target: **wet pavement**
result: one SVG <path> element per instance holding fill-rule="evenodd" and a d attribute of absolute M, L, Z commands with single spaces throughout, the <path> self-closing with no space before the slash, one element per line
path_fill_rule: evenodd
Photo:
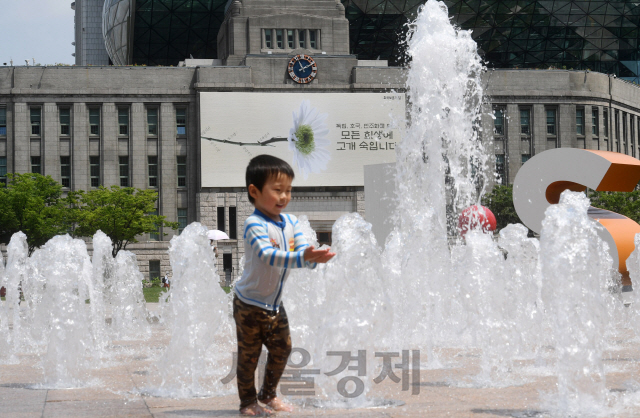
<path fill-rule="evenodd" d="M 119 341 L 111 345 L 117 354 L 104 366 L 92 371 L 86 387 L 70 389 L 48 389 L 41 387 L 45 377 L 39 364 L 40 356 L 26 354 L 18 356 L 18 364 L 0 364 L 0 417 L 217 417 L 238 416 L 238 401 L 234 389 L 235 381 L 230 382 L 228 395 L 183 399 L 176 399 L 152 396 L 144 389 L 160 383 L 154 369 L 168 338 L 162 324 L 154 323 L 152 338 L 148 341 Z M 380 384 L 373 384 L 367 397 L 370 406 L 351 409 L 328 406 L 318 399 L 293 396 L 286 398 L 297 407 L 294 413 L 278 413 L 277 416 L 394 417 L 471 417 L 475 418 L 498 417 L 563 417 L 560 407 L 552 406 L 557 398 L 556 378 L 552 372 L 552 364 L 545 368 L 532 359 L 513 364 L 514 381 L 487 385 L 478 381 L 480 357 L 477 351 L 458 349 L 439 349 L 438 354 L 443 367 L 428 369 L 423 362 L 418 381 L 411 381 L 402 391 L 402 382 L 396 383 L 388 378 Z M 594 416 L 640 417 L 640 341 L 629 332 L 621 332 L 602 358 L 606 373 L 606 386 L 609 398 L 607 407 L 598 411 L 594 410 Z"/>

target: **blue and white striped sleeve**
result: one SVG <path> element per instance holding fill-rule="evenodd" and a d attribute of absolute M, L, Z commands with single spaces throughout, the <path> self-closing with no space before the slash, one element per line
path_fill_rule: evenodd
<path fill-rule="evenodd" d="M 290 218 L 294 226 L 294 251 L 304 251 L 310 245 L 305 238 L 299 223 L 295 217 L 292 219 Z M 307 267 L 312 269 L 316 267 L 318 263 L 312 262 L 305 262 Z"/>
<path fill-rule="evenodd" d="M 266 224 L 249 218 L 245 226 L 244 240 L 248 243 L 252 250 L 259 258 L 263 262 L 271 266 L 286 268 L 298 268 L 307 267 L 304 258 L 304 250 L 290 252 L 274 248 L 270 241 Z"/>

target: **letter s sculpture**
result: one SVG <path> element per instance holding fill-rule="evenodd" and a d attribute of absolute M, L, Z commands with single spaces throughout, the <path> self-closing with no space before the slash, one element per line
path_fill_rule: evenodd
<path fill-rule="evenodd" d="M 632 192 L 640 180 L 640 161 L 630 156 L 614 152 L 566 148 L 559 148 L 545 151 L 533 157 L 522 166 L 518 172 L 513 185 L 513 201 L 516 212 L 525 225 L 536 233 L 540 233 L 546 207 L 559 202 L 560 194 L 567 189 L 574 191 L 585 191 L 587 187 L 599 191 L 615 191 Z M 623 277 L 623 285 L 630 287 L 631 283 L 626 265 L 626 260 L 634 249 L 634 238 L 636 233 L 640 233 L 640 224 L 618 213 L 590 207 L 588 211 L 589 216 L 603 225 L 600 235 L 609 245 L 609 251 L 614 261 L 618 260 L 619 270 Z"/>

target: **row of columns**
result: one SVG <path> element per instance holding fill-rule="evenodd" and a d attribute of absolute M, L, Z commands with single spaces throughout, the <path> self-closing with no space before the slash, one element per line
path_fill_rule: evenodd
<path fill-rule="evenodd" d="M 61 183 L 60 156 L 71 156 L 71 190 L 90 190 L 90 156 L 100 156 L 100 168 L 101 184 L 105 186 L 120 185 L 119 166 L 119 156 L 129 156 L 129 185 L 141 189 L 148 188 L 148 156 L 158 156 L 158 211 L 169 221 L 177 221 L 177 207 L 187 207 L 188 197 L 186 192 L 179 200 L 177 186 L 177 165 L 178 148 L 186 148 L 186 139 L 182 147 L 177 147 L 176 114 L 174 103 L 162 103 L 158 105 L 159 122 L 158 137 L 147 137 L 146 108 L 144 103 L 129 103 L 129 136 L 119 136 L 118 107 L 125 105 L 113 103 L 102 103 L 100 115 L 100 135 L 94 138 L 89 135 L 89 103 L 74 103 L 68 105 L 72 110 L 71 131 L 69 136 L 60 136 L 59 105 L 55 103 L 45 103 L 41 105 L 41 127 L 40 136 L 31 136 L 30 109 L 33 105 L 25 103 L 15 103 L 7 106 L 7 137 L 6 142 L 7 172 L 26 173 L 31 171 L 31 156 L 41 156 L 41 172 Z M 195 184 L 188 162 L 188 184 Z M 189 208 L 189 218 L 194 220 L 195 208 Z M 170 240 L 172 231 L 164 231 Z M 189 123 L 188 130 L 193 128 L 193 123 Z M 193 109 L 189 105 L 188 114 Z"/>
<path fill-rule="evenodd" d="M 504 106 L 494 105 L 505 109 L 505 130 L 504 145 L 496 141 L 496 154 L 505 153 L 508 183 L 512 183 L 518 170 L 522 165 L 522 155 L 528 155 L 533 156 L 548 149 L 563 147 L 569 147 L 620 152 L 636 157 L 640 156 L 640 151 L 638 138 L 640 125 L 638 115 L 607 105 L 588 105 L 564 104 L 555 105 L 535 104 L 530 105 L 508 104 Z M 531 110 L 530 129 L 532 133 L 528 136 L 521 136 L 520 111 L 523 106 Z M 556 110 L 556 137 L 547 134 L 547 119 L 546 110 L 552 108 Z M 577 109 L 584 109 L 584 135 L 577 135 L 576 113 Z M 593 134 L 592 112 L 595 108 L 598 112 L 597 127 L 597 135 Z M 608 128 L 608 135 L 605 136 L 604 114 L 606 110 L 609 123 Z M 616 137 L 616 116 L 618 123 L 620 137 Z"/>

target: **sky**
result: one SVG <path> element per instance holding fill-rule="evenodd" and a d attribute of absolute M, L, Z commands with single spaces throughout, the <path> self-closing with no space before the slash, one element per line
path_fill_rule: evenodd
<path fill-rule="evenodd" d="M 74 15 L 75 11 L 71 9 L 72 0 L 0 0 L 0 16 L 2 17 L 0 27 L 0 66 L 9 65 L 12 58 L 14 66 L 24 66 L 27 59 L 32 66 L 32 59 L 43 65 L 52 65 L 57 63 L 74 64 L 76 59 L 71 54 L 75 52 L 74 41 Z"/>

